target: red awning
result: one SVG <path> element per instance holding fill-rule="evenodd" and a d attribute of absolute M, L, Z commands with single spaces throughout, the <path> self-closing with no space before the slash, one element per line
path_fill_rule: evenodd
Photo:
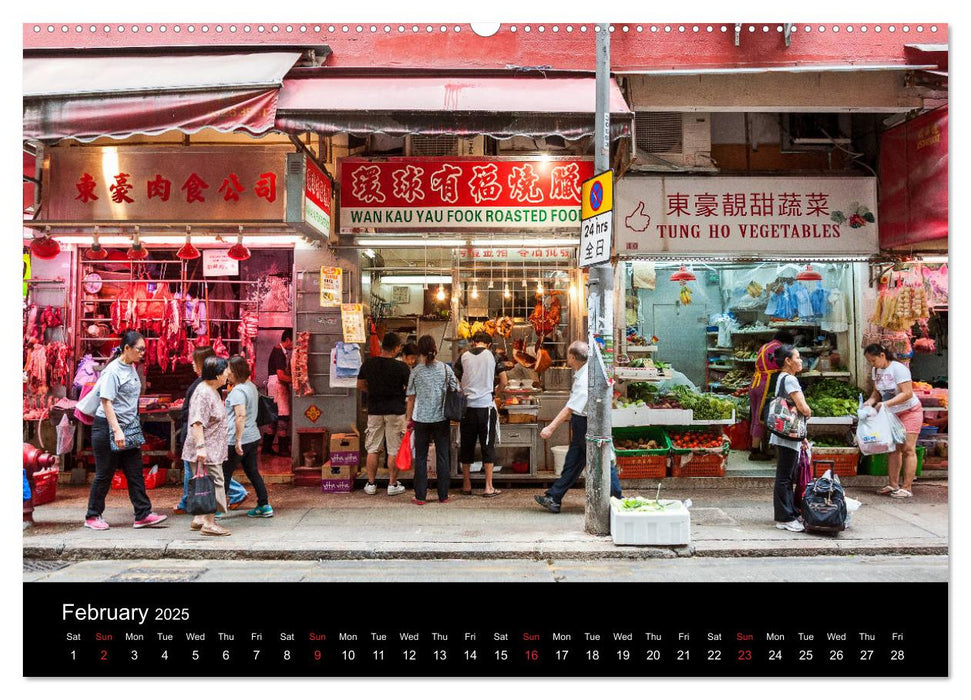
<path fill-rule="evenodd" d="M 73 137 L 86 142 L 102 136 L 122 138 L 135 134 L 159 134 L 172 129 L 191 134 L 206 127 L 225 132 L 243 129 L 253 133 L 261 133 L 273 128 L 279 91 L 284 76 L 301 56 L 300 51 L 273 53 L 133 56 L 113 57 L 104 56 L 25 58 L 23 62 L 23 126 L 25 139 L 48 140 Z"/>
<path fill-rule="evenodd" d="M 277 115 L 277 128 L 290 132 L 347 133 L 358 135 L 381 133 L 397 136 L 416 134 L 488 135 L 497 138 L 517 136 L 537 137 L 553 134 L 572 139 L 594 134 L 595 79 L 586 77 L 545 78 L 533 77 L 453 77 L 331 77 L 286 79 L 280 94 Z M 614 137 L 628 132 L 633 115 L 616 83 L 611 80 L 610 101 Z"/>

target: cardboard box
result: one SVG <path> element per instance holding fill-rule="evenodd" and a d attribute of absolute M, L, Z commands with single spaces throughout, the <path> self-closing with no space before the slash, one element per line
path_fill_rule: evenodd
<path fill-rule="evenodd" d="M 360 439 L 358 435 L 351 433 L 335 433 L 331 435 L 330 444 L 330 460 L 333 465 L 349 465 L 356 466 L 360 464 Z"/>
<path fill-rule="evenodd" d="M 340 464 L 336 465 L 329 461 L 321 467 L 321 491 L 327 493 L 347 493 L 351 491 L 353 486 L 353 482 L 357 473 L 357 465 Z"/>

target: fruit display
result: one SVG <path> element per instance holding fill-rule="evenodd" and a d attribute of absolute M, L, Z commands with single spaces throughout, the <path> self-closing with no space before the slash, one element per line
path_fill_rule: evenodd
<path fill-rule="evenodd" d="M 647 440 L 642 438 L 640 439 L 635 439 L 619 440 L 615 441 L 615 448 L 619 450 L 653 450 L 664 449 L 664 445 L 660 444 L 655 440 Z"/>
<path fill-rule="evenodd" d="M 727 388 L 734 390 L 743 388 L 747 390 L 751 386 L 753 373 L 748 370 L 736 368 L 726 373 L 720 380 L 721 385 Z"/>
<path fill-rule="evenodd" d="M 681 305 L 690 305 L 692 302 L 692 295 L 689 287 L 683 285 L 680 290 L 679 297 Z"/>
<path fill-rule="evenodd" d="M 757 282 L 753 281 L 749 283 L 746 289 L 746 293 L 750 296 L 754 298 L 760 298 L 763 292 L 763 286 Z"/>
<path fill-rule="evenodd" d="M 669 433 L 669 437 L 674 447 L 680 449 L 687 449 L 691 450 L 702 449 L 720 449 L 724 447 L 725 443 L 725 439 L 723 435 L 698 431 L 689 431 L 680 433 Z"/>
<path fill-rule="evenodd" d="M 848 438 L 844 436 L 830 435 L 822 435 L 818 436 L 814 436 L 811 440 L 812 446 L 815 448 L 843 448 L 852 446 Z"/>

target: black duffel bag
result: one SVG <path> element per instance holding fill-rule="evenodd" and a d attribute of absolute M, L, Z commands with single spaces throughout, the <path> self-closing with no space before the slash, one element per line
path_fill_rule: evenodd
<path fill-rule="evenodd" d="M 827 533 L 837 533 L 842 531 L 846 528 L 847 512 L 844 491 L 837 475 L 833 474 L 832 478 L 820 477 L 807 484 L 802 500 L 802 513 L 803 523 L 807 531 Z"/>
<path fill-rule="evenodd" d="M 263 427 L 278 421 L 278 407 L 274 399 L 268 396 L 262 394 L 258 394 L 257 427 Z"/>

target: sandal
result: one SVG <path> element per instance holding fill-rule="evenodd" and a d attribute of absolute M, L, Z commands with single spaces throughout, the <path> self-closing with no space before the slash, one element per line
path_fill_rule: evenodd
<path fill-rule="evenodd" d="M 461 490 L 461 494 L 467 496 L 471 496 L 473 495 L 473 491 L 471 489 L 467 490 L 462 489 L 464 490 Z"/>
<path fill-rule="evenodd" d="M 902 488 L 900 488 L 891 493 L 889 497 L 897 499 L 912 498 L 913 496 L 912 492 Z"/>
<path fill-rule="evenodd" d="M 898 488 L 888 485 L 875 492 L 879 495 L 890 495 L 894 493 Z"/>
<path fill-rule="evenodd" d="M 500 496 L 503 492 L 497 489 L 492 492 L 483 492 L 482 497 L 487 498 L 491 498 Z"/>
<path fill-rule="evenodd" d="M 201 535 L 215 536 L 226 536 L 231 535 L 231 532 L 227 529 L 217 524 L 213 525 L 204 525 L 200 530 Z"/>

